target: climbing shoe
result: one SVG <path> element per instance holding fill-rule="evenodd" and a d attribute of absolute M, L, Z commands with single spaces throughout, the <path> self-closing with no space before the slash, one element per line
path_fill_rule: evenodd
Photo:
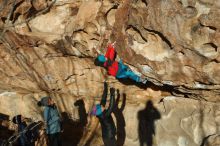
<path fill-rule="evenodd" d="M 144 78 L 140 78 L 140 82 L 144 84 L 146 84 L 148 80 Z"/>

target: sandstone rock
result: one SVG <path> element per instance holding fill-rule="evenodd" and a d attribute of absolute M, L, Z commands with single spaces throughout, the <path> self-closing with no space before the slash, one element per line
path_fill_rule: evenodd
<path fill-rule="evenodd" d="M 48 95 L 54 98 L 61 113 L 65 114 L 69 120 L 66 127 L 69 131 L 64 134 L 65 146 L 77 144 L 82 136 L 80 143 L 87 143 L 86 138 L 90 139 L 90 145 L 102 146 L 100 127 L 97 127 L 97 121 L 93 123 L 89 116 L 87 128 L 83 131 L 84 124 L 81 128 L 76 121 L 79 120 L 78 109 L 73 103 L 81 98 L 84 102 L 86 112 L 89 113 L 94 103 L 99 102 L 103 88 L 103 82 L 107 81 L 110 87 L 118 88 L 121 95 L 126 94 L 126 104 L 124 110 L 119 112 L 122 119 L 118 126 L 121 126 L 120 132 L 125 133 L 119 136 L 120 143 L 129 146 L 139 145 L 140 143 L 157 146 L 206 146 L 219 144 L 219 119 L 218 115 L 219 105 L 220 79 L 218 74 L 220 70 L 220 56 L 219 51 L 220 39 L 219 0 L 173 0 L 169 1 L 149 0 L 125 0 L 121 1 L 111 0 L 98 1 L 94 0 L 79 0 L 75 1 L 65 0 L 59 0 L 51 1 L 47 0 L 21 1 L 5 0 L 0 2 L 0 91 L 0 112 L 9 115 L 11 119 L 14 115 L 22 113 L 27 117 L 31 117 L 35 120 L 42 120 L 42 109 L 35 104 L 43 96 Z M 120 82 L 116 79 L 107 75 L 106 70 L 94 65 L 94 60 L 98 53 L 105 53 L 106 44 L 116 41 L 117 60 L 121 59 L 136 73 L 149 80 L 148 85 L 140 85 L 129 81 L 125 82 Z M 152 109 L 160 115 L 153 119 L 142 116 L 148 113 L 146 105 L 149 100 L 153 101 Z M 116 114 L 113 120 L 118 121 Z M 122 98 L 118 104 L 122 105 Z M 145 140 L 140 141 L 143 135 Z M 150 130 L 146 125 L 150 124 Z M 140 132 L 141 127 L 145 130 Z M 43 142 L 46 137 L 42 136 Z M 90 136 L 94 136 L 92 140 Z"/>

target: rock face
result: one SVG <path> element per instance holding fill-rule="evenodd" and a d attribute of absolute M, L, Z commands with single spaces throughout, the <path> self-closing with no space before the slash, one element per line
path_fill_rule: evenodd
<path fill-rule="evenodd" d="M 79 0 L 75 1 L 67 0 L 37 0 L 33 1 L 13 0 L 1 0 L 0 5 L 0 91 L 0 112 L 12 116 L 20 113 L 35 120 L 42 120 L 42 110 L 36 104 L 40 97 L 48 95 L 55 99 L 60 112 L 66 119 L 66 129 L 63 135 L 65 146 L 86 143 L 89 138 L 89 145 L 102 145 L 100 128 L 93 132 L 95 125 L 89 117 L 87 122 L 82 122 L 80 118 L 81 107 L 88 113 L 96 102 L 100 100 L 103 88 L 103 82 L 107 81 L 109 85 L 118 89 L 120 94 L 119 104 L 113 113 L 118 129 L 118 139 L 119 145 L 130 146 L 138 145 L 157 146 L 219 146 L 219 116 L 220 78 L 218 74 L 220 70 L 220 55 L 219 51 L 220 41 L 220 0 L 172 0 L 168 1 L 156 0 L 105 0 L 101 1 L 95 0 Z M 105 70 L 94 65 L 94 60 L 98 53 L 105 53 L 106 44 L 116 41 L 117 59 L 122 59 L 131 69 L 149 80 L 148 85 L 139 85 L 130 81 L 120 82 L 113 77 L 107 75 Z M 75 106 L 75 102 L 83 99 L 81 106 Z M 124 98 L 126 99 L 124 108 L 120 108 Z M 86 125 L 91 128 L 83 129 Z"/>

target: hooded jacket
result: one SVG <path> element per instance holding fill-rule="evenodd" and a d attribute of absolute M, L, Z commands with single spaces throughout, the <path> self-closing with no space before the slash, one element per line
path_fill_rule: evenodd
<path fill-rule="evenodd" d="M 61 122 L 60 118 L 59 113 L 56 106 L 54 105 L 48 105 L 48 101 L 50 97 L 43 97 L 41 100 L 41 105 L 44 106 L 45 106 L 43 116 L 44 114 L 44 119 L 47 125 L 46 128 L 46 133 L 48 134 L 52 134 L 59 133 L 61 130 Z"/>
<path fill-rule="evenodd" d="M 44 110 L 44 120 L 45 120 L 47 125 L 46 129 L 46 133 L 48 134 L 52 134 L 59 133 L 61 130 L 61 123 L 59 114 L 56 106 L 55 105 L 53 106 L 46 106 Z"/>

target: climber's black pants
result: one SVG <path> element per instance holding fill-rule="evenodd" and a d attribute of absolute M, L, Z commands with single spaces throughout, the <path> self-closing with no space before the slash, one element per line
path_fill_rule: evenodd
<path fill-rule="evenodd" d="M 103 136 L 103 141 L 105 146 L 117 146 L 115 137 L 111 138 L 104 138 Z"/>

